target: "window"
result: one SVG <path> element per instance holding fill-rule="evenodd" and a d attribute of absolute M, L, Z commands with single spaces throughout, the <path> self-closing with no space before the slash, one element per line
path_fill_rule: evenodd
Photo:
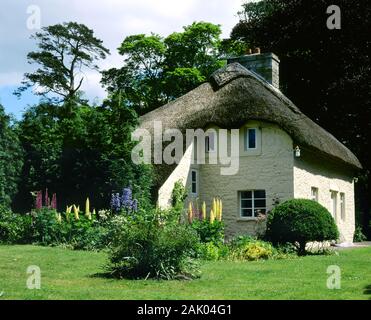
<path fill-rule="evenodd" d="M 340 193 L 340 208 L 341 218 L 344 222 L 345 220 L 345 195 L 344 193 Z"/>
<path fill-rule="evenodd" d="M 205 138 L 205 146 L 206 152 L 214 152 L 215 150 L 215 137 L 214 133 L 209 133 Z"/>
<path fill-rule="evenodd" d="M 337 218 L 337 194 L 339 194 L 335 191 L 331 191 L 331 213 L 334 219 L 336 220 Z"/>
<path fill-rule="evenodd" d="M 245 132 L 245 150 L 254 149 L 256 149 L 257 145 L 257 133 L 255 128 L 247 128 Z"/>
<path fill-rule="evenodd" d="M 197 195 L 198 191 L 198 179 L 197 172 L 196 170 L 192 170 L 191 173 L 191 193 L 195 195 Z"/>
<path fill-rule="evenodd" d="M 252 190 L 248 191 L 239 191 L 240 212 L 240 216 L 244 218 L 257 217 L 259 213 L 264 214 L 266 213 L 266 194 L 265 190 Z"/>
<path fill-rule="evenodd" d="M 318 202 L 318 188 L 314 187 L 312 187 L 311 190 L 311 200 Z"/>

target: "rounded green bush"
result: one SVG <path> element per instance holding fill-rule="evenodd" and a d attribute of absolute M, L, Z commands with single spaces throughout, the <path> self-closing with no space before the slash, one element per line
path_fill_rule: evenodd
<path fill-rule="evenodd" d="M 321 241 L 334 240 L 338 239 L 339 233 L 337 227 L 333 218 L 327 209 L 318 203 L 314 201 L 306 199 L 291 199 L 279 205 L 272 210 L 268 216 L 267 225 L 267 231 L 266 235 L 270 241 L 276 244 L 281 243 L 292 243 L 298 245 L 298 249 L 301 254 L 305 253 L 305 247 L 307 242 L 316 241 Z"/>

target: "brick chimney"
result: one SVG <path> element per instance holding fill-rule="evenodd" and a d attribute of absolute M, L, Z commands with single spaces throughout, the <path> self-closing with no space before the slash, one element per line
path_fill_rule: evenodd
<path fill-rule="evenodd" d="M 228 58 L 228 64 L 231 63 L 237 62 L 239 63 L 248 69 L 258 74 L 271 84 L 276 88 L 279 89 L 279 65 L 280 61 L 278 57 L 273 53 L 260 53 L 260 48 L 255 48 L 253 51 L 254 53 L 241 56 L 233 58 Z"/>

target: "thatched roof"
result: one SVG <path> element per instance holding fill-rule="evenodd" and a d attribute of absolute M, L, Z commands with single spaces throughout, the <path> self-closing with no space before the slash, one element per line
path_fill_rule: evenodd
<path fill-rule="evenodd" d="M 152 111 L 140 117 L 141 128 L 152 129 L 154 120 L 161 120 L 164 129 L 169 128 L 177 128 L 183 131 L 187 129 L 205 128 L 208 124 L 215 124 L 223 128 L 239 128 L 249 120 L 260 120 L 275 123 L 290 135 L 301 148 L 310 149 L 318 154 L 342 164 L 351 169 L 358 169 L 363 168 L 355 155 L 332 135 L 307 117 L 286 97 L 280 92 L 255 73 L 248 70 L 237 63 L 232 63 L 215 72 L 208 83 L 203 84 L 178 99 Z"/>

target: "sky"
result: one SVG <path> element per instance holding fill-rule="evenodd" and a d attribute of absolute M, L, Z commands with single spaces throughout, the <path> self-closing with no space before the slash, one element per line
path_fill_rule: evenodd
<path fill-rule="evenodd" d="M 109 0 L 102 1 L 94 0 L 81 0 L 77 1 L 65 0 L 2 0 L 0 10 L 0 102 L 5 108 L 6 112 L 12 113 L 19 119 L 26 107 L 40 101 L 38 97 L 27 91 L 20 100 L 12 94 L 21 83 L 24 73 L 35 70 L 35 66 L 29 65 L 26 59 L 27 53 L 35 49 L 35 41 L 29 38 L 34 32 L 38 31 L 37 28 L 63 22 L 74 21 L 85 24 L 94 31 L 96 36 L 104 41 L 104 45 L 111 50 L 111 55 L 98 64 L 102 70 L 121 66 L 122 57 L 117 54 L 117 48 L 126 36 L 141 33 L 148 34 L 152 32 L 165 36 L 173 32 L 182 32 L 182 27 L 190 24 L 195 21 L 206 21 L 221 25 L 224 38 L 228 37 L 233 27 L 238 21 L 237 14 L 245 0 L 214 0 L 210 1 L 198 0 Z M 106 96 L 104 90 L 99 84 L 100 76 L 98 72 L 88 71 L 82 89 L 91 101 L 100 100 Z"/>

